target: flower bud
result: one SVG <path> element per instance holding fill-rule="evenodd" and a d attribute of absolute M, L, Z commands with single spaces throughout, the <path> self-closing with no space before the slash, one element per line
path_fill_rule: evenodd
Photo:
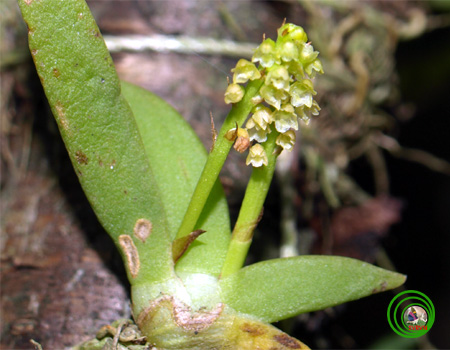
<path fill-rule="evenodd" d="M 283 25 L 277 30 L 278 36 L 278 40 L 284 40 L 282 41 L 292 40 L 300 42 L 307 42 L 308 39 L 306 34 L 303 28 L 299 26 L 295 25 L 291 23 L 287 23 Z"/>
<path fill-rule="evenodd" d="M 229 85 L 225 93 L 225 97 L 224 99 L 227 104 L 239 102 L 243 97 L 245 93 L 245 89 L 241 86 L 235 83 Z"/>

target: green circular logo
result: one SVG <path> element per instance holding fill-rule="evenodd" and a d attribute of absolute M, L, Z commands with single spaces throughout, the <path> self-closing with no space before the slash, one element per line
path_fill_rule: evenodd
<path fill-rule="evenodd" d="M 415 290 L 407 290 L 396 295 L 391 301 L 387 310 L 387 317 L 390 327 L 400 336 L 408 338 L 416 338 L 422 336 L 428 332 L 434 324 L 435 318 L 435 311 L 433 303 L 425 294 Z"/>

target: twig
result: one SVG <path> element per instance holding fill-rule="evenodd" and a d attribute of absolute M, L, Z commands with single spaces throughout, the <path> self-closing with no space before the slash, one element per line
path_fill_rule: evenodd
<path fill-rule="evenodd" d="M 417 149 L 409 148 L 402 147 L 395 139 L 386 135 L 379 133 L 375 138 L 374 136 L 374 141 L 378 146 L 387 150 L 394 156 L 416 162 L 425 166 L 434 171 L 442 173 L 450 176 L 450 163 L 425 151 Z"/>
<path fill-rule="evenodd" d="M 138 35 L 116 36 L 104 35 L 104 39 L 108 48 L 112 52 L 128 51 L 135 52 L 151 51 L 162 52 L 173 52 L 189 54 L 199 54 L 216 55 L 251 58 L 253 51 L 257 45 L 252 43 L 239 43 L 228 40 L 220 40 L 209 38 L 196 38 L 185 36 L 174 36 L 156 35 L 146 36 Z"/>

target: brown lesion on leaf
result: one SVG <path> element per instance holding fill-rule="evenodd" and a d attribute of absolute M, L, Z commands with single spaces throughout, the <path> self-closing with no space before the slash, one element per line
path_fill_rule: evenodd
<path fill-rule="evenodd" d="M 290 349 L 302 349 L 302 343 L 301 343 L 297 340 L 296 339 L 291 337 L 286 334 L 277 334 L 273 336 L 273 339 L 280 344 Z"/>
<path fill-rule="evenodd" d="M 372 290 L 372 294 L 374 294 L 382 292 L 386 290 L 387 290 L 388 285 L 387 281 L 382 281 L 377 287 Z"/>
<path fill-rule="evenodd" d="M 140 328 L 145 330 L 147 327 L 152 325 L 153 318 L 159 316 L 161 312 L 163 313 L 169 311 L 174 324 L 185 331 L 190 331 L 197 334 L 211 326 L 220 316 L 224 308 L 224 304 L 219 303 L 212 309 L 208 311 L 194 311 L 186 304 L 172 296 L 165 295 L 153 301 L 152 302 L 149 307 L 142 311 L 139 315 L 136 322 Z"/>
<path fill-rule="evenodd" d="M 100 32 L 96 29 L 92 29 L 91 32 L 93 36 L 97 38 L 101 37 L 101 36 Z"/>
<path fill-rule="evenodd" d="M 89 160 L 86 154 L 84 154 L 81 150 L 77 150 L 75 154 L 75 158 L 78 164 L 87 165 Z"/>
<path fill-rule="evenodd" d="M 132 238 L 128 235 L 120 235 L 118 239 L 121 248 L 126 258 L 127 262 L 128 269 L 132 277 L 136 278 L 139 272 L 140 266 L 140 261 L 138 251 L 134 243 Z"/>
<path fill-rule="evenodd" d="M 240 328 L 242 331 L 247 333 L 251 336 L 261 336 L 265 334 L 266 332 L 264 329 L 255 325 L 253 325 L 249 323 L 245 323 L 241 325 Z"/>
<path fill-rule="evenodd" d="M 57 115 L 55 116 L 61 128 L 65 130 L 67 132 L 69 132 L 69 123 L 66 117 L 65 113 L 65 109 L 61 102 L 59 101 L 57 101 L 54 106 Z"/>
<path fill-rule="evenodd" d="M 59 78 L 60 76 L 60 71 L 56 68 L 54 68 L 53 71 L 53 75 L 55 78 Z"/>
<path fill-rule="evenodd" d="M 134 228 L 134 234 L 138 239 L 144 243 L 145 243 L 146 239 L 149 237 L 152 231 L 152 224 L 149 220 L 141 218 L 136 221 Z"/>
<path fill-rule="evenodd" d="M 29 5 L 35 0 L 24 0 L 24 2 L 28 5 Z"/>

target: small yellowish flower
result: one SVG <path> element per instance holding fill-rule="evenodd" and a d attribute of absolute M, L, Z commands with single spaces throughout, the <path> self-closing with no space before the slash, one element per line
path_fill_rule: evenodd
<path fill-rule="evenodd" d="M 224 99 L 227 104 L 239 102 L 243 97 L 245 93 L 245 89 L 241 86 L 235 83 L 229 85 L 225 93 L 225 97 Z"/>
<path fill-rule="evenodd" d="M 322 74 L 324 73 L 323 68 L 321 61 L 317 58 L 314 61 L 305 67 L 305 72 L 312 78 L 318 73 Z"/>
<path fill-rule="evenodd" d="M 301 106 L 296 108 L 295 111 L 298 117 L 303 120 L 306 124 L 309 124 L 310 119 L 312 115 L 318 115 L 321 109 L 317 102 L 318 101 L 313 100 L 311 107 L 307 107 L 306 105 Z"/>
<path fill-rule="evenodd" d="M 261 73 L 259 71 L 253 63 L 249 61 L 244 59 L 240 59 L 236 65 L 237 66 L 230 71 L 234 72 L 233 78 L 233 82 L 236 83 L 244 84 L 245 83 L 249 80 L 253 80 L 258 79 L 261 77 Z"/>
<path fill-rule="evenodd" d="M 297 60 L 299 56 L 299 50 L 297 46 L 294 42 L 290 41 L 282 42 L 279 46 L 279 54 L 282 61 L 288 62 Z"/>
<path fill-rule="evenodd" d="M 300 44 L 300 55 L 299 59 L 305 67 L 311 63 L 316 59 L 319 54 L 319 52 L 314 50 L 313 46 L 309 43 L 305 43 Z"/>
<path fill-rule="evenodd" d="M 315 95 L 317 91 L 314 91 L 313 83 L 307 79 L 303 79 L 305 80 L 295 82 L 291 87 L 289 92 L 291 96 L 291 104 L 295 107 L 299 107 L 304 105 L 308 107 L 308 108 L 312 106 L 313 99 L 313 95 Z"/>
<path fill-rule="evenodd" d="M 288 91 L 289 89 L 289 85 L 290 81 L 289 74 L 288 70 L 283 66 L 281 66 L 275 67 L 277 66 L 270 68 L 269 72 L 266 77 L 265 82 L 266 85 L 271 85 L 280 90 L 284 90 Z"/>
<path fill-rule="evenodd" d="M 250 141 L 255 140 L 258 142 L 265 142 L 267 139 L 267 134 L 271 132 L 270 128 L 263 129 L 256 124 L 253 118 L 251 118 L 247 121 L 246 126 L 246 128 L 248 132 Z"/>
<path fill-rule="evenodd" d="M 246 164 L 249 165 L 251 164 L 254 167 L 260 167 L 263 165 L 267 165 L 268 163 L 268 159 L 265 151 L 263 147 L 259 144 L 256 144 L 250 148 L 249 153 L 246 160 Z"/>
<path fill-rule="evenodd" d="M 275 127 L 278 132 L 283 133 L 287 131 L 292 128 L 293 129 L 298 130 L 298 127 L 297 114 L 286 111 L 280 110 L 279 111 L 275 111 L 272 116 L 275 123 Z"/>
<path fill-rule="evenodd" d="M 289 74 L 293 76 L 296 80 L 303 80 L 305 77 L 305 72 L 302 64 L 297 60 L 293 61 L 290 61 L 290 62 L 286 64 Z"/>
<path fill-rule="evenodd" d="M 264 101 L 270 105 L 271 105 L 277 109 L 280 109 L 282 102 L 286 101 L 289 97 L 289 95 L 286 91 L 282 90 L 279 90 L 272 86 L 264 85 L 263 85 L 260 90 L 260 94 L 264 99 Z"/>
<path fill-rule="evenodd" d="M 280 110 L 290 113 L 295 113 L 295 109 L 294 108 L 290 103 L 286 103 L 281 106 Z"/>
<path fill-rule="evenodd" d="M 255 107 L 253 116 L 252 117 L 253 120 L 260 128 L 265 130 L 267 127 L 272 121 L 272 112 L 269 108 L 262 105 L 259 105 Z"/>
<path fill-rule="evenodd" d="M 252 62 L 259 62 L 261 66 L 266 68 L 270 67 L 274 64 L 279 62 L 277 55 L 276 47 L 275 42 L 271 39 L 265 39 L 256 50 L 252 58 Z"/>
<path fill-rule="evenodd" d="M 284 133 L 282 133 L 278 136 L 276 140 L 276 144 L 280 146 L 285 150 L 291 151 L 296 140 L 295 130 L 289 130 Z"/>

